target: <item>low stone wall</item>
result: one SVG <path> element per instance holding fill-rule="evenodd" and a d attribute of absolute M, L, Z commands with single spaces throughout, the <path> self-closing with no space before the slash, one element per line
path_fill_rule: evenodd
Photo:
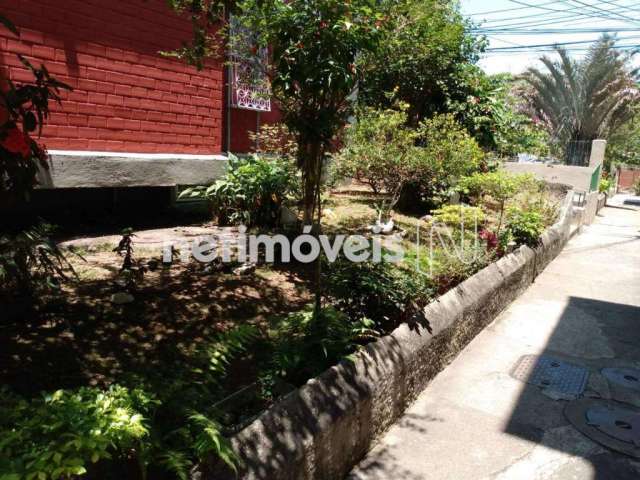
<path fill-rule="evenodd" d="M 237 478 L 249 480 L 336 480 L 343 478 L 364 457 L 376 439 L 396 421 L 439 371 L 486 326 L 530 285 L 539 273 L 562 249 L 570 237 L 571 225 L 575 220 L 573 204 L 573 192 L 569 191 L 564 200 L 558 222 L 544 233 L 539 248 L 522 247 L 487 267 L 427 306 L 425 310 L 428 325 L 401 325 L 391 334 L 366 347 L 350 362 L 344 361 L 284 398 L 233 438 L 232 443 L 243 462 Z M 219 470 L 219 466 L 204 468 L 196 473 L 197 477 L 207 480 L 236 478 L 235 473 Z"/>
<path fill-rule="evenodd" d="M 582 223 L 587 225 L 593 223 L 596 217 L 598 212 L 605 206 L 606 202 L 606 195 L 602 193 L 596 192 L 592 192 L 587 194 Z"/>
<path fill-rule="evenodd" d="M 505 170 L 513 174 L 531 173 L 537 178 L 551 184 L 558 183 L 570 185 L 576 190 L 589 191 L 591 183 L 591 178 L 594 171 L 594 167 L 587 167 L 549 164 L 535 163 L 523 163 L 505 162 L 503 166 Z"/>

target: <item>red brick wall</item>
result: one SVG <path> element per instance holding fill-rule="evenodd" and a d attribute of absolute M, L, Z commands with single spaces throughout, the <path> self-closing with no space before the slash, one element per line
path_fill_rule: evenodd
<path fill-rule="evenodd" d="M 634 184 L 640 177 L 640 169 L 630 169 L 622 167 L 619 171 L 618 189 L 623 190 L 631 190 Z"/>
<path fill-rule="evenodd" d="M 231 114 L 231 144 L 230 151 L 235 152 L 249 152 L 254 151 L 255 147 L 254 142 L 250 141 L 249 133 L 255 133 L 257 126 L 269 123 L 274 123 L 280 121 L 280 113 L 272 100 L 272 112 L 257 112 L 239 109 L 232 109 Z"/>
<path fill-rule="evenodd" d="M 0 67 L 13 82 L 30 81 L 32 76 L 21 65 L 15 54 L 20 53 L 36 63 L 44 62 L 52 75 L 74 87 L 74 92 L 62 93 L 62 106 L 52 105 L 52 114 L 43 132 L 42 142 L 50 149 L 111 151 L 121 152 L 213 154 L 222 151 L 223 93 L 223 68 L 221 62 L 210 62 L 206 69 L 200 72 L 178 60 L 163 58 L 156 52 L 175 48 L 191 34 L 190 23 L 179 18 L 160 0 L 0 0 L 0 11 L 17 25 L 21 35 L 19 40 L 0 26 Z"/>

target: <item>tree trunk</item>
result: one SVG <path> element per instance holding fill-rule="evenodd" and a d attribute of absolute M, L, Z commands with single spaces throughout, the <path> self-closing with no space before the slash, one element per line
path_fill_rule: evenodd
<path fill-rule="evenodd" d="M 321 190 L 323 159 L 323 146 L 322 142 L 317 140 L 300 143 L 305 146 L 299 149 L 298 160 L 303 176 L 303 225 L 312 225 L 312 231 L 318 241 L 321 233 Z M 320 312 L 322 299 L 321 278 L 321 273 L 322 259 L 320 254 L 315 262 L 314 281 L 315 293 L 314 312 L 317 317 Z"/>
<path fill-rule="evenodd" d="M 320 141 L 309 142 L 304 145 L 304 148 L 299 148 L 298 162 L 303 174 L 303 225 L 313 225 L 314 221 L 314 215 L 317 204 L 317 193 L 319 189 L 322 172 L 322 145 Z"/>

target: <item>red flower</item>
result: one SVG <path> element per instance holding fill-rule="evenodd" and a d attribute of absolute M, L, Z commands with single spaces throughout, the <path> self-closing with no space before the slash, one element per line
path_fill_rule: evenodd
<path fill-rule="evenodd" d="M 31 151 L 31 140 L 29 137 L 16 127 L 9 129 L 6 137 L 1 143 L 2 147 L 3 147 L 10 152 L 19 154 L 26 158 L 30 157 Z"/>
<path fill-rule="evenodd" d="M 479 232 L 479 237 L 486 242 L 488 250 L 495 250 L 498 246 L 498 238 L 496 234 L 490 231 L 484 229 Z"/>

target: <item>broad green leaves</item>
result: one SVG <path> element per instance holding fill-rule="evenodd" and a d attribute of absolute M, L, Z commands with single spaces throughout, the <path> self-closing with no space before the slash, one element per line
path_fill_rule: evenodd
<path fill-rule="evenodd" d="M 214 212 L 222 223 L 253 225 L 273 225 L 277 223 L 280 207 L 286 198 L 297 190 L 297 177 L 291 163 L 285 160 L 262 158 L 256 155 L 240 159 L 231 155 L 228 168 L 226 174 L 212 185 L 189 188 L 181 193 L 180 198 L 201 198 L 209 200 L 213 207 Z"/>

